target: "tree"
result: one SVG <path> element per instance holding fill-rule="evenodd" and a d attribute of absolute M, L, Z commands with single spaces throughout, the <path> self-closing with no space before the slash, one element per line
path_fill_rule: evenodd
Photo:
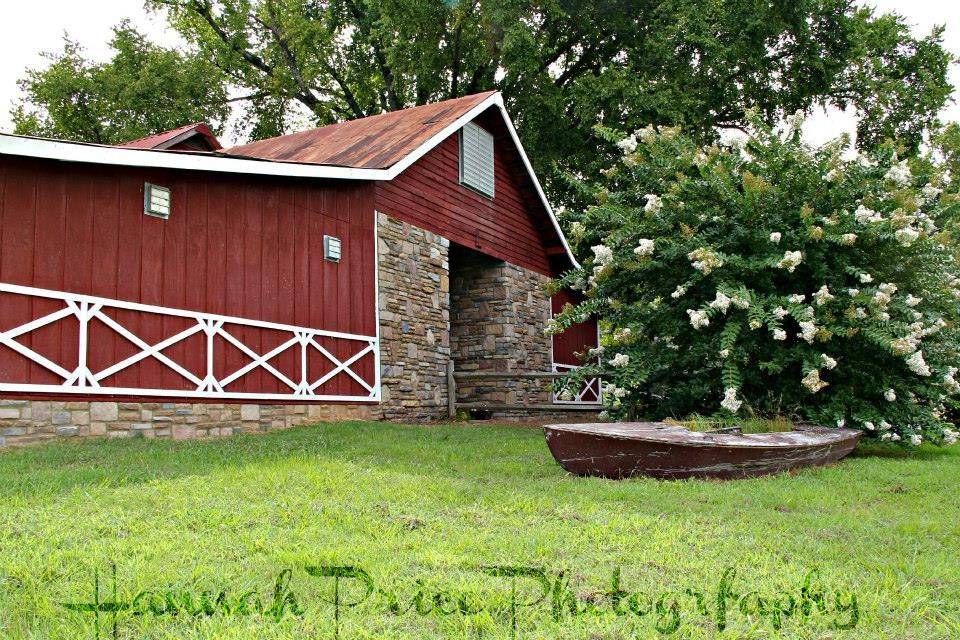
<path fill-rule="evenodd" d="M 917 160 L 901 160 L 890 144 L 850 160 L 845 159 L 843 142 L 811 151 L 799 140 L 799 115 L 784 133 L 774 132 L 758 119 L 743 148 L 699 148 L 693 140 L 672 130 L 645 130 L 619 141 L 623 154 L 598 185 L 583 186 L 596 200 L 573 225 L 573 241 L 593 252 L 582 269 L 568 274 L 560 283 L 586 292 L 584 303 L 564 310 L 549 331 L 556 331 L 595 312 L 609 325 L 601 363 L 580 369 L 582 378 L 609 371 L 606 397 L 615 416 L 683 417 L 692 413 L 721 414 L 794 415 L 823 424 L 856 426 L 883 440 L 953 442 L 958 435 L 945 416 L 960 398 L 960 301 L 960 265 L 941 226 L 958 200 L 949 169 Z"/>
<path fill-rule="evenodd" d="M 12 113 L 16 133 L 107 144 L 119 143 L 198 121 L 209 121 L 215 126 L 224 121 L 229 112 L 226 91 L 218 70 L 197 54 L 185 54 L 153 45 L 127 23 L 116 26 L 110 45 L 115 53 L 108 63 L 94 63 L 86 59 L 79 45 L 66 38 L 62 52 L 46 55 L 51 62 L 46 68 L 29 70 L 20 85 L 25 97 Z"/>
<path fill-rule="evenodd" d="M 860 111 L 861 142 L 869 147 L 894 134 L 914 149 L 951 91 L 945 73 L 951 57 L 942 47 L 940 29 L 920 40 L 912 37 L 903 19 L 854 8 L 851 0 L 731 0 L 723 3 L 694 0 L 543 0 L 535 3 L 512 0 L 147 0 L 190 44 L 198 59 L 215 64 L 235 91 L 253 139 L 285 133 L 291 124 L 317 126 L 491 89 L 502 90 L 535 166 L 559 202 L 573 198 L 560 177 L 571 171 L 592 176 L 614 157 L 612 146 L 594 134 L 595 124 L 630 131 L 646 125 L 677 126 L 702 140 L 714 140 L 718 129 L 746 127 L 745 113 L 752 108 L 770 121 L 817 104 L 852 105 Z"/>

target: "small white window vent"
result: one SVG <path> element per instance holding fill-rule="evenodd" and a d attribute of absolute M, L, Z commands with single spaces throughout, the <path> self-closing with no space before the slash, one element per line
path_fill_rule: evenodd
<path fill-rule="evenodd" d="M 334 262 L 339 262 L 341 259 L 341 238 L 325 235 L 323 239 L 324 243 L 324 259 Z"/>
<path fill-rule="evenodd" d="M 169 188 L 149 183 L 145 183 L 144 192 L 144 214 L 164 219 L 168 219 L 170 214 L 171 198 L 171 193 Z"/>
<path fill-rule="evenodd" d="M 461 130 L 460 143 L 460 183 L 493 199 L 494 196 L 494 138 L 491 134 L 479 126 L 471 122 L 466 124 Z"/>

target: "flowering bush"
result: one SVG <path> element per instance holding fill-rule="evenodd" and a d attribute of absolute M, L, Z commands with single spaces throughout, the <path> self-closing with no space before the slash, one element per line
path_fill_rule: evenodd
<path fill-rule="evenodd" d="M 623 161 L 607 171 L 605 185 L 581 185 L 597 202 L 572 219 L 570 238 L 587 257 L 582 268 L 567 274 L 556 284 L 584 291 L 587 299 L 577 307 L 568 306 L 548 329 L 555 332 L 593 313 L 602 318 L 606 332 L 597 363 L 580 371 L 583 377 L 607 371 L 606 401 L 613 416 L 681 417 L 694 412 L 796 416 L 822 424 L 858 427 L 879 439 L 907 443 L 954 443 L 958 434 L 946 418 L 960 392 L 957 321 L 960 304 L 960 269 L 941 225 L 959 207 L 950 174 L 927 161 L 914 163 L 924 171 L 916 174 L 889 146 L 853 159 L 844 159 L 845 140 L 813 151 L 800 142 L 798 116 L 780 131 L 754 123 L 755 133 L 739 146 L 701 148 L 675 131 L 642 131 L 619 141 Z"/>

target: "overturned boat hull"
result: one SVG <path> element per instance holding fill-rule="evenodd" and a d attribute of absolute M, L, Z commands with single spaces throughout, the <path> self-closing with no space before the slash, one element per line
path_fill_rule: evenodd
<path fill-rule="evenodd" d="M 773 474 L 804 467 L 827 464 L 841 459 L 854 449 L 861 435 L 859 430 L 804 426 L 788 432 L 754 434 L 693 432 L 679 426 L 662 423 L 593 423 L 546 425 L 544 431 L 549 448 L 557 462 L 568 472 L 582 476 L 597 476 L 617 479 L 641 475 L 665 479 L 702 478 L 735 479 Z"/>

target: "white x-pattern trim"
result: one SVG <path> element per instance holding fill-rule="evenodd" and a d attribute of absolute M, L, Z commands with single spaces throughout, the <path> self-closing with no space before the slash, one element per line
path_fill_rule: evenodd
<path fill-rule="evenodd" d="M 174 397 L 273 400 L 376 402 L 380 400 L 379 344 L 377 337 L 329 331 L 108 299 L 10 284 L 0 283 L 0 292 L 63 301 L 64 308 L 0 333 L 0 343 L 63 379 L 61 384 L 35 384 L 0 381 L 0 391 Z M 78 365 L 71 371 L 17 341 L 22 336 L 71 316 L 78 320 Z M 195 390 L 114 387 L 101 385 L 105 379 L 147 358 L 153 358 L 194 385 Z M 196 324 L 155 344 L 148 343 L 103 311 L 113 308 L 195 320 Z M 89 342 L 88 329 L 92 319 L 101 322 L 138 348 L 138 352 L 99 371 L 92 371 L 88 365 Z M 191 372 L 164 354 L 164 350 L 199 333 L 205 336 L 206 365 L 203 374 Z M 228 331 L 227 325 L 247 326 L 289 333 L 290 337 L 267 353 L 258 353 Z M 264 393 L 232 392 L 228 386 L 256 368 L 261 368 L 290 388 L 290 393 Z M 250 358 L 250 362 L 230 374 L 217 378 L 214 369 L 217 336 L 221 338 Z M 317 394 L 319 388 L 342 373 L 351 378 L 364 389 L 364 393 L 355 395 Z M 270 364 L 271 360 L 289 349 L 297 349 L 300 354 L 300 380 L 294 381 Z M 343 361 L 321 345 L 319 340 L 326 337 L 356 343 L 358 350 Z M 310 350 L 316 350 L 334 367 L 315 379 L 309 375 Z M 350 367 L 371 352 L 374 357 L 374 380 L 366 380 Z"/>
<path fill-rule="evenodd" d="M 602 383 L 598 376 L 584 381 L 579 388 L 575 387 L 573 382 L 564 379 L 559 387 L 554 389 L 553 402 L 557 404 L 599 405 L 603 402 Z M 553 363 L 553 372 L 562 373 L 577 370 L 578 366 Z M 561 399 L 561 396 L 566 396 L 566 399 Z"/>

